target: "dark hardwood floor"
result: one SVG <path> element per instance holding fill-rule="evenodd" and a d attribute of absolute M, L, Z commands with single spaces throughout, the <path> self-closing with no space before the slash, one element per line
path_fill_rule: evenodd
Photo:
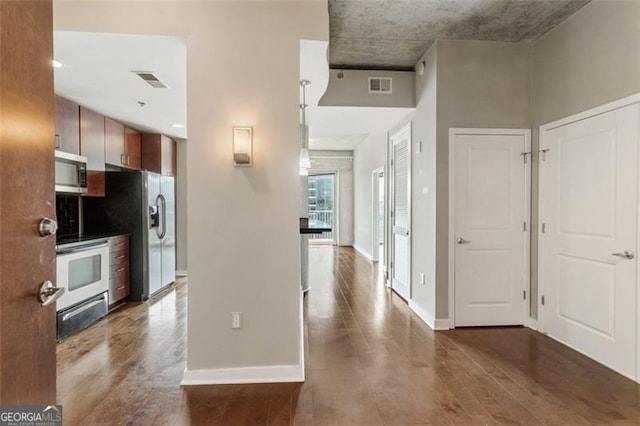
<path fill-rule="evenodd" d="M 197 386 L 182 389 L 179 385 L 185 365 L 186 308 L 187 284 L 181 281 L 174 290 L 153 302 L 125 307 L 86 330 L 58 345 L 58 403 L 63 404 L 65 424 L 234 425 L 274 424 L 317 425 L 393 425 L 544 424 L 563 425 L 640 423 L 640 386 L 543 335 L 524 328 L 480 328 L 433 332 L 412 313 L 404 302 L 383 286 L 378 269 L 350 248 L 312 247 L 310 251 L 311 292 L 305 297 L 306 319 L 306 383 L 300 384 Z"/>

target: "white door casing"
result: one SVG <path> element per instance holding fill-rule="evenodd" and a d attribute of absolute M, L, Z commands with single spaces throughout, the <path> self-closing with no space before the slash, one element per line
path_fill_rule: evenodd
<path fill-rule="evenodd" d="M 411 223 L 411 127 L 409 123 L 390 137 L 391 155 L 392 198 L 391 207 L 391 246 L 392 253 L 391 260 L 392 264 L 391 271 L 391 286 L 393 290 L 406 300 L 410 300 L 411 254 L 411 237 L 410 233 Z"/>
<path fill-rule="evenodd" d="M 455 326 L 518 325 L 525 324 L 528 307 L 529 269 L 530 129 L 450 129 L 450 179 L 449 288 L 450 316 Z"/>
<path fill-rule="evenodd" d="M 629 98 L 624 100 L 540 127 L 540 201 L 539 260 L 539 321 L 541 331 L 630 378 L 638 379 L 638 292 L 637 286 L 638 260 L 624 257 L 625 249 L 637 254 L 638 232 L 638 149 L 640 130 L 640 103 L 629 104 Z"/>

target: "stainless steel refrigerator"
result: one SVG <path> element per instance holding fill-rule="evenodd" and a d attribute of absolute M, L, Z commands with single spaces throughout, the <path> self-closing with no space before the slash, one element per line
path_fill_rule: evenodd
<path fill-rule="evenodd" d="M 131 289 L 129 300 L 138 301 L 146 300 L 152 295 L 175 281 L 176 254 L 175 221 L 175 178 L 146 171 L 108 171 L 106 175 L 106 196 L 102 198 L 85 198 L 83 202 L 83 213 L 84 229 L 86 234 L 114 233 L 125 233 L 130 235 L 130 275 Z"/>

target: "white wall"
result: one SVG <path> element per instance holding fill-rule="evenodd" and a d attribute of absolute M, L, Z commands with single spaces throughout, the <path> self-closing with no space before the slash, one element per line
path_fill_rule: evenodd
<path fill-rule="evenodd" d="M 354 239 L 354 213 L 353 198 L 354 194 L 353 173 L 353 151 L 334 151 L 312 150 L 310 152 L 311 166 L 310 173 L 317 172 L 336 172 L 337 186 L 337 194 L 338 224 L 337 229 L 333 232 L 337 232 L 337 245 L 342 246 L 349 246 L 353 245 Z"/>
<path fill-rule="evenodd" d="M 437 66 L 438 70 L 437 131 L 437 177 L 436 294 L 436 318 L 442 319 L 449 318 L 448 307 L 448 267 L 449 187 L 448 183 L 449 171 L 449 129 L 453 127 L 482 128 L 531 128 L 530 102 L 531 70 L 531 45 L 527 43 L 510 43 L 498 42 L 442 40 L 437 42 L 438 46 Z"/>
<path fill-rule="evenodd" d="M 300 271 L 298 152 L 299 148 L 299 39 L 328 40 L 328 14 L 326 1 L 293 2 L 55 2 L 55 29 L 138 34 L 166 34 L 187 36 L 188 93 L 187 198 L 189 207 L 188 248 L 189 277 L 187 378 L 216 383 L 223 377 L 236 382 L 242 375 L 251 380 L 301 380 L 303 376 Z M 235 125 L 249 125 L 254 127 L 254 167 L 238 168 L 232 165 L 231 128 Z M 243 312 L 243 329 L 230 330 L 231 311 Z M 268 206 L 270 215 L 265 224 L 264 208 Z M 243 366 L 244 370 L 224 369 Z"/>
<path fill-rule="evenodd" d="M 422 76 L 416 73 L 416 109 L 412 122 L 412 146 L 410 151 L 412 158 L 412 185 L 411 261 L 411 304 L 431 326 L 436 313 L 435 299 L 436 293 L 436 194 L 437 187 L 436 176 L 436 102 L 439 95 L 437 84 L 440 74 L 437 64 L 439 56 L 438 46 L 435 42 L 419 62 L 425 61 L 425 70 Z M 422 147 L 421 153 L 416 153 L 416 146 L 420 142 Z M 421 284 L 420 273 L 425 273 L 425 284 Z"/>
<path fill-rule="evenodd" d="M 365 70 L 342 70 L 332 69 L 330 72 L 329 83 L 326 91 L 320 100 L 319 105 L 324 106 L 344 106 L 353 107 L 357 106 L 368 107 L 407 107 L 411 108 L 415 106 L 415 80 L 413 71 L 387 71 Z M 392 94 L 369 93 L 369 77 L 392 77 Z M 338 74 L 342 74 L 343 78 L 337 78 Z"/>
<path fill-rule="evenodd" d="M 353 172 L 354 178 L 354 247 L 366 256 L 371 259 L 373 251 L 377 249 L 377 242 L 373 240 L 372 229 L 372 209 L 376 207 L 373 203 L 373 187 L 372 174 L 375 169 L 386 166 L 387 132 L 376 132 L 371 134 L 357 146 L 354 152 Z"/>
<path fill-rule="evenodd" d="M 532 183 L 532 229 L 537 229 L 538 223 L 537 211 L 538 207 L 537 175 L 538 153 L 538 133 L 540 125 L 640 92 L 640 1 L 592 1 L 567 20 L 537 40 L 533 47 L 533 79 L 532 98 L 533 144 Z M 532 316 L 537 318 L 537 232 L 532 234 L 532 259 L 531 270 Z"/>

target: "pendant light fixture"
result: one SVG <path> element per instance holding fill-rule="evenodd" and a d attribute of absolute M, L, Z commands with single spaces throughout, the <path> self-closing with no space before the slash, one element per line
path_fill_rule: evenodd
<path fill-rule="evenodd" d="M 306 109 L 308 106 L 306 103 L 306 87 L 312 83 L 307 80 L 301 80 L 300 85 L 302 88 L 302 103 L 300 104 L 301 114 L 301 125 L 302 147 L 299 154 L 299 162 L 300 176 L 307 176 L 310 168 L 311 164 L 308 148 L 308 133 L 306 123 Z"/>

